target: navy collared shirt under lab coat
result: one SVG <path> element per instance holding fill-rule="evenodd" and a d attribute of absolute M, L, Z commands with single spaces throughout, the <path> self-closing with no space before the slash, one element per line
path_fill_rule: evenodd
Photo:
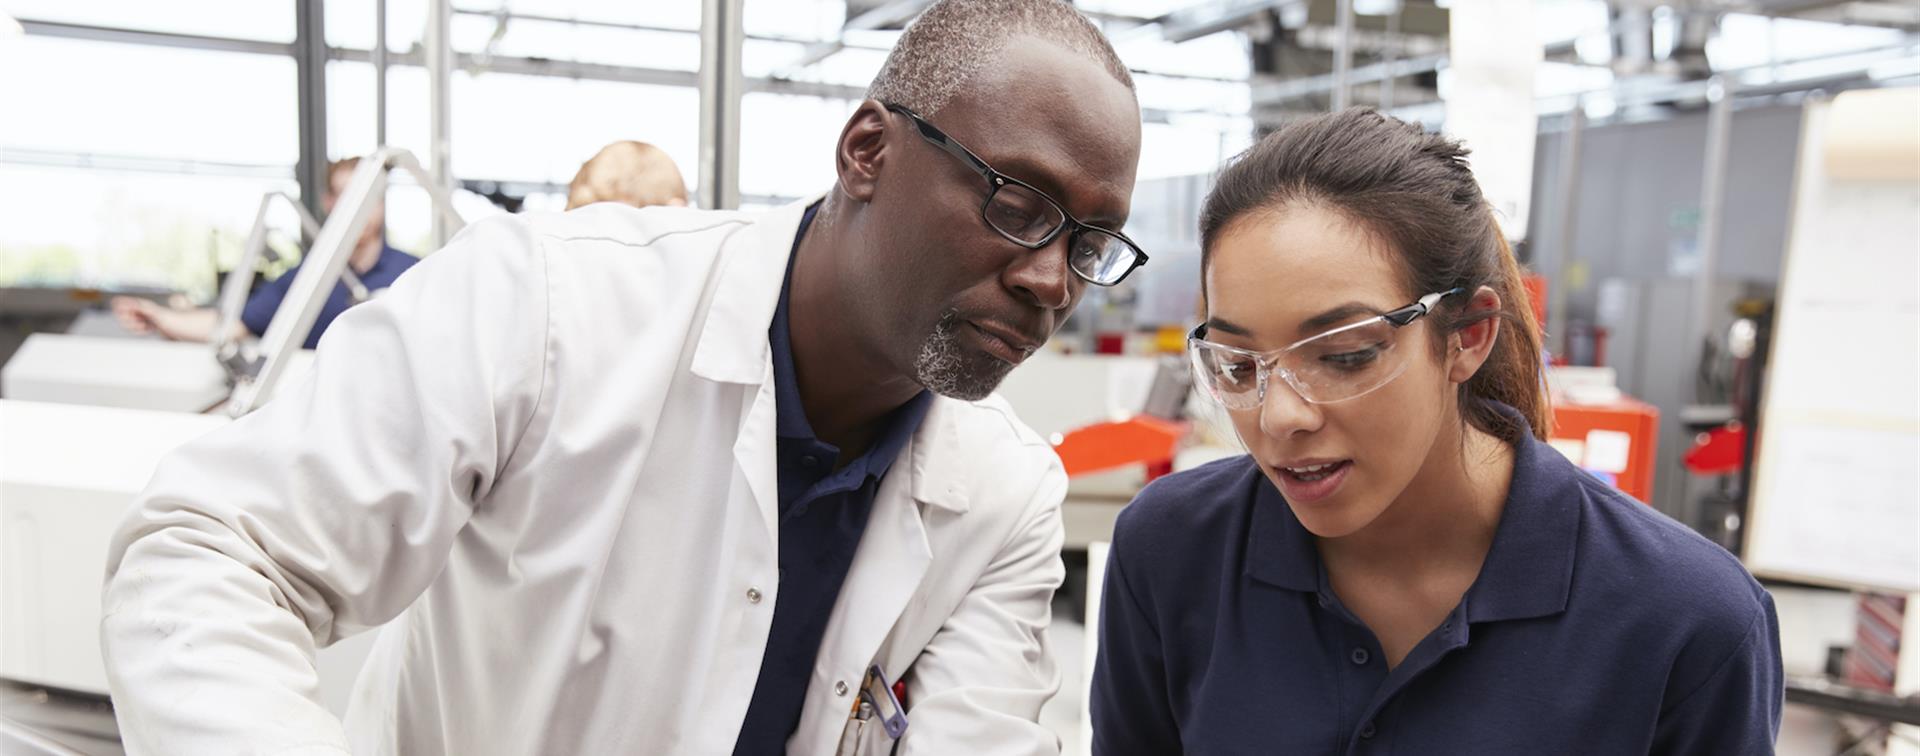
<path fill-rule="evenodd" d="M 736 755 L 784 753 L 788 737 L 797 725 L 825 627 L 862 536 L 881 480 L 930 408 L 931 395 L 924 391 L 891 414 L 883 432 L 860 457 L 835 470 L 840 449 L 816 438 L 802 407 L 788 331 L 788 300 L 792 259 L 768 335 L 774 371 L 776 415 L 779 532 L 778 553 L 780 581 L 770 633 L 753 696 L 734 750 Z M 809 208 L 796 233 L 794 257 L 817 208 Z"/>
<path fill-rule="evenodd" d="M 242 311 L 241 320 L 245 327 L 256 336 L 263 335 L 287 294 L 300 267 L 296 265 L 262 286 L 249 297 Z M 356 275 L 369 292 L 377 292 L 390 287 L 400 275 L 418 262 L 418 258 L 383 244 L 380 255 L 371 268 Z M 306 350 L 315 348 L 324 332 L 336 318 L 354 303 L 345 282 L 337 282 L 316 318 L 303 346 Z"/>
<path fill-rule="evenodd" d="M 1772 599 L 1725 550 L 1581 471 L 1550 447 L 1531 439 L 1518 447 L 1508 500 L 1482 571 L 1454 611 L 1390 672 L 1375 637 L 1344 608 L 1321 568 L 1314 539 L 1249 456 L 1221 461 L 1156 481 L 1121 513 L 1105 577 L 1099 651 L 1091 697 L 1095 754 L 1712 754 L 1771 754 L 1781 717 L 1783 690 L 1777 620 Z"/>

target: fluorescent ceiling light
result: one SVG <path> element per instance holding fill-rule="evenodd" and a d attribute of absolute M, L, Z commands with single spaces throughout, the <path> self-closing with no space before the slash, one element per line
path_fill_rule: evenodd
<path fill-rule="evenodd" d="M 1401 7 L 1401 0 L 1352 0 L 1352 10 L 1356 15 L 1371 16 L 1389 16 L 1399 11 Z"/>

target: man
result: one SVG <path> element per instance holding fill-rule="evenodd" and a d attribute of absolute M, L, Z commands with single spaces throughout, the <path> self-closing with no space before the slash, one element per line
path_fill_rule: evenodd
<path fill-rule="evenodd" d="M 858 753 L 1057 754 L 1058 739 L 1034 721 L 1059 681 L 1044 640 L 1051 594 L 1061 581 L 1059 504 L 1067 482 L 1049 448 L 989 392 L 1059 325 L 1090 283 L 1114 284 L 1145 259 L 1122 236 L 1139 149 L 1140 116 L 1127 71 L 1091 24 L 1058 0 L 949 0 L 933 5 L 903 37 L 834 145 L 838 181 L 823 201 L 761 213 L 599 207 L 478 222 L 377 302 L 347 313 L 307 383 L 166 459 L 113 544 L 101 634 L 123 739 L 135 752 L 805 754 Z M 314 699 L 313 647 L 384 623 L 343 728 Z M 855 702 L 903 681 L 907 726 L 899 743 Z"/>
<path fill-rule="evenodd" d="M 597 202 L 608 201 L 624 203 L 635 207 L 664 206 L 686 206 L 688 202 L 684 179 L 670 156 L 656 146 L 643 142 L 627 140 L 608 144 L 581 166 L 570 184 L 566 209 L 570 210 Z"/>
<path fill-rule="evenodd" d="M 116 297 L 110 305 L 123 327 L 137 334 L 155 332 L 169 340 L 211 341 L 219 324 L 219 312 L 212 308 L 171 307 L 140 298 Z M 386 245 L 384 238 L 384 206 L 377 201 L 348 261 L 349 268 L 370 294 L 389 288 L 399 275 L 414 265 L 416 258 Z M 250 295 L 230 338 L 263 335 L 289 290 L 299 266 L 294 267 Z M 344 282 L 335 284 L 304 343 L 304 348 L 315 348 L 327 327 L 356 300 Z M 321 202 L 323 211 L 330 214 L 359 162 L 359 158 L 349 158 L 328 164 L 328 185 Z"/>

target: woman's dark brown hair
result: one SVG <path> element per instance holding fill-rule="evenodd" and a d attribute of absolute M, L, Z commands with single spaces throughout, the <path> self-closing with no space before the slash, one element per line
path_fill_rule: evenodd
<path fill-rule="evenodd" d="M 1470 293 L 1485 285 L 1501 297 L 1501 310 L 1470 312 L 1467 297 L 1445 298 L 1430 316 L 1437 350 L 1444 349 L 1446 335 L 1495 316 L 1507 322 L 1486 364 L 1457 391 L 1461 414 L 1472 426 L 1515 444 L 1529 432 L 1497 409 L 1496 402 L 1516 408 L 1531 426 L 1532 434 L 1544 440 L 1550 428 L 1550 411 L 1542 382 L 1540 335 L 1515 258 L 1466 161 L 1468 150 L 1456 141 L 1364 108 L 1294 120 L 1264 138 L 1225 167 L 1206 201 L 1200 223 L 1204 264 L 1219 236 L 1230 224 L 1246 215 L 1315 206 L 1338 212 L 1395 250 L 1403 282 L 1412 297 L 1459 287 Z"/>

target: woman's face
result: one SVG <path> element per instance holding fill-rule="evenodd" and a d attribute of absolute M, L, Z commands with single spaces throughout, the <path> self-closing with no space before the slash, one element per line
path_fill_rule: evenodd
<path fill-rule="evenodd" d="M 1277 374 L 1270 376 L 1264 399 L 1256 409 L 1229 410 L 1237 433 L 1268 478 L 1278 487 L 1303 525 L 1318 537 L 1337 538 L 1362 530 L 1385 512 L 1427 464 L 1442 430 L 1457 427 L 1452 415 L 1453 384 L 1432 346 L 1429 320 L 1423 317 L 1391 332 L 1390 358 L 1405 364 L 1397 376 L 1364 395 L 1329 403 L 1311 404 Z M 1406 291 L 1397 273 L 1390 249 L 1336 212 L 1310 205 L 1295 205 L 1281 210 L 1256 212 L 1234 220 L 1216 239 L 1205 274 L 1209 342 L 1260 352 L 1282 349 L 1301 340 L 1408 305 L 1426 293 Z M 1360 311 L 1327 321 L 1326 314 L 1356 309 Z M 1338 354 L 1309 358 L 1322 363 L 1340 360 Z"/>

